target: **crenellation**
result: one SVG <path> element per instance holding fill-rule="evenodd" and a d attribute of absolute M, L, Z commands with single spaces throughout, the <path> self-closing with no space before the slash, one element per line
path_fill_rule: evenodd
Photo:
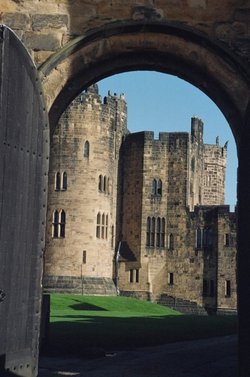
<path fill-rule="evenodd" d="M 225 174 L 227 154 L 226 146 L 220 147 L 218 137 L 214 145 L 203 144 L 204 123 L 194 116 L 191 120 L 191 132 L 162 132 L 156 140 L 152 131 L 129 133 L 127 129 L 127 107 L 124 96 L 109 93 L 102 102 L 97 85 L 93 85 L 74 100 L 64 114 L 53 137 L 50 176 L 50 195 L 48 211 L 47 241 L 45 265 L 46 281 L 50 282 L 47 289 L 63 291 L 62 285 L 57 287 L 57 281 L 64 282 L 64 289 L 76 291 L 80 279 L 85 285 L 85 279 L 104 279 L 103 294 L 107 294 L 106 281 L 114 281 L 113 292 L 158 301 L 172 297 L 185 304 L 185 311 L 189 302 L 192 309 L 195 302 L 197 312 L 211 313 L 236 310 L 236 295 L 235 267 L 236 259 L 235 216 L 224 203 Z M 54 209 L 67 211 L 67 219 L 64 237 L 55 239 L 51 233 L 54 227 L 53 214 Z M 55 174 L 67 171 L 68 185 L 66 191 L 54 190 Z M 88 157 L 85 156 L 85 142 L 89 143 Z M 86 263 L 81 263 L 83 249 Z M 85 294 L 88 290 L 87 284 L 83 289 Z M 100 283 L 96 292 L 100 293 Z M 77 282 L 72 286 L 74 277 Z M 228 294 L 225 299 L 225 288 Z"/>

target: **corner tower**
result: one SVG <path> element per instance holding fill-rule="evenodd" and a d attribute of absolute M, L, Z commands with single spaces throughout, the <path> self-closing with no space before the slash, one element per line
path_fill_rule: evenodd
<path fill-rule="evenodd" d="M 99 94 L 97 85 L 93 85 L 74 100 L 62 116 L 52 139 L 51 148 L 51 162 L 49 176 L 49 197 L 45 260 L 45 277 L 44 282 L 45 290 L 50 291 L 92 294 L 114 294 L 115 290 L 112 278 L 113 259 L 115 244 L 117 197 L 117 175 L 119 155 L 119 151 L 123 136 L 127 131 L 127 109 L 125 100 L 123 95 L 119 96 L 109 93 L 103 102 Z"/>

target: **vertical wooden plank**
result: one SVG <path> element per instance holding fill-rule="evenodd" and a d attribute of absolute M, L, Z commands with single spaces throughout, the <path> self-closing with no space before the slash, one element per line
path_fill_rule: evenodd
<path fill-rule="evenodd" d="M 17 376 L 33 377 L 37 375 L 41 298 L 42 261 L 44 245 L 45 222 L 47 199 L 47 180 L 49 149 L 49 131 L 47 117 L 40 85 L 36 70 L 29 55 L 17 37 L 7 28 L 2 26 L 0 37 L 0 202 L 0 289 L 6 293 L 5 300 L 0 303 L 0 358 L 5 360 L 1 368 L 12 370 Z"/>

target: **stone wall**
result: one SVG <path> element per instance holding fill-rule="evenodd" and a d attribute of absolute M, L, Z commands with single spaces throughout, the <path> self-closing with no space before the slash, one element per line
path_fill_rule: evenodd
<path fill-rule="evenodd" d="M 126 131 L 126 104 L 123 97 L 108 95 L 103 102 L 97 91 L 97 87 L 91 87 L 74 101 L 64 114 L 52 139 L 49 179 L 49 196 L 45 261 L 45 287 L 48 281 L 55 284 L 55 289 L 66 289 L 67 276 L 70 281 L 67 291 L 70 291 L 70 285 L 75 291 L 73 279 L 78 280 L 77 291 L 85 278 L 106 278 L 111 280 L 113 276 L 113 261 L 116 243 L 115 236 L 116 230 L 117 182 L 119 151 L 122 137 Z M 62 209 L 66 213 L 65 232 L 61 234 L 59 217 L 58 234 L 55 234 L 55 210 L 57 210 L 60 218 Z M 67 175 L 66 187 L 63 187 L 63 174 Z M 60 277 L 63 277 L 63 285 L 56 287 L 57 282 L 61 281 Z M 59 174 L 59 187 L 56 187 L 57 174 Z"/>
<path fill-rule="evenodd" d="M 207 205 L 213 205 L 224 204 L 225 194 L 225 178 L 227 155 L 227 147 L 220 147 L 219 142 L 215 145 L 204 144 L 204 178 L 203 195 L 203 199 L 202 204 Z"/>
<path fill-rule="evenodd" d="M 120 258 L 119 279 L 119 289 L 127 295 L 134 295 L 142 298 L 146 296 L 155 301 L 160 300 L 163 295 L 179 300 L 185 310 L 195 304 L 197 313 L 202 308 L 209 313 L 215 313 L 218 307 L 236 311 L 236 276 L 235 265 L 236 245 L 234 241 L 228 249 L 222 244 L 226 236 L 235 239 L 235 214 L 230 214 L 228 206 L 202 206 L 204 189 L 204 167 L 208 157 L 208 150 L 212 149 L 220 154 L 224 167 L 226 163 L 226 153 L 221 156 L 222 148 L 218 145 L 207 146 L 203 144 L 203 124 L 201 120 L 193 117 L 191 127 L 191 133 L 161 133 L 159 140 L 155 140 L 152 133 L 148 132 L 131 134 L 126 139 L 125 143 L 126 147 L 123 156 L 124 170 L 123 213 L 122 234 L 136 260 L 131 261 Z M 221 198 L 224 194 L 224 173 L 218 172 L 213 178 L 218 195 L 213 199 L 213 203 L 220 203 L 220 185 L 223 185 Z M 160 245 L 157 240 L 159 236 L 156 223 L 160 219 L 165 219 L 164 242 Z M 198 201 L 198 206 L 192 206 L 190 199 L 190 191 L 191 176 L 196 193 L 193 197 Z M 154 185 L 159 179 L 161 183 L 160 192 L 154 190 Z M 153 231 L 148 229 L 148 221 L 154 221 Z M 213 159 L 213 165 L 221 167 L 221 161 Z M 229 295 L 225 299 L 225 284 L 228 284 Z M 154 232 L 154 240 L 151 244 L 151 232 Z M 137 281 L 130 276 L 137 273 Z M 227 257 L 221 257 L 221 253 L 225 254 L 227 250 Z M 218 214 L 223 214 L 222 221 Z M 215 157 L 212 153 L 211 159 Z"/>

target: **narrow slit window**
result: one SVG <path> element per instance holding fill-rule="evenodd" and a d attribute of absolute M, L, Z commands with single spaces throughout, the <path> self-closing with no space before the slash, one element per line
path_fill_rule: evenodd
<path fill-rule="evenodd" d="M 61 182 L 61 176 L 60 172 L 57 172 L 55 176 L 55 190 L 58 191 L 60 190 Z"/>
<path fill-rule="evenodd" d="M 169 272 L 168 275 L 168 283 L 169 285 L 173 285 L 174 283 L 174 276 L 173 272 Z"/>
<path fill-rule="evenodd" d="M 102 185 L 103 187 L 102 183 L 103 179 L 102 175 L 99 175 L 98 182 L 98 189 L 101 193 L 102 191 Z"/>
<path fill-rule="evenodd" d="M 150 246 L 154 247 L 155 245 L 155 218 L 153 217 L 151 221 L 151 233 Z"/>
<path fill-rule="evenodd" d="M 158 216 L 157 220 L 156 231 L 156 247 L 160 248 L 158 247 L 160 247 L 160 242 L 161 226 L 161 220 Z"/>
<path fill-rule="evenodd" d="M 225 297 L 230 297 L 231 295 L 231 282 L 230 280 L 226 280 L 225 283 Z"/>
<path fill-rule="evenodd" d="M 132 283 L 134 282 L 134 271 L 135 270 L 131 269 L 129 271 L 129 282 Z"/>
<path fill-rule="evenodd" d="M 96 233 L 96 238 L 100 238 L 101 236 L 101 230 L 100 232 L 101 226 L 101 215 L 99 212 L 97 215 Z"/>
<path fill-rule="evenodd" d="M 60 213 L 60 237 L 63 238 L 65 237 L 65 233 L 66 219 L 66 214 L 64 210 L 63 209 Z"/>
<path fill-rule="evenodd" d="M 103 212 L 102 216 L 101 231 L 101 238 L 104 239 L 105 231 L 105 215 Z"/>
<path fill-rule="evenodd" d="M 106 215 L 105 231 L 105 239 L 108 239 L 108 215 Z"/>
<path fill-rule="evenodd" d="M 147 219 L 147 224 L 146 239 L 146 246 L 150 246 L 150 239 L 151 223 L 151 219 L 149 216 Z"/>
<path fill-rule="evenodd" d="M 59 214 L 57 210 L 55 210 L 53 214 L 53 236 L 54 238 L 58 238 L 59 234 L 58 229 L 59 231 Z"/>
<path fill-rule="evenodd" d="M 160 219 L 162 220 L 161 223 L 161 228 L 160 241 L 160 245 L 161 247 L 165 247 L 165 218 Z"/>
<path fill-rule="evenodd" d="M 159 179 L 157 183 L 157 194 L 158 196 L 162 196 L 162 181 Z"/>
<path fill-rule="evenodd" d="M 154 197 L 155 196 L 157 191 L 157 182 L 155 178 L 152 182 L 151 193 Z"/>
<path fill-rule="evenodd" d="M 171 234 L 169 234 L 168 241 L 168 249 L 170 250 L 174 250 L 174 236 L 171 232 Z"/>
<path fill-rule="evenodd" d="M 84 158 L 89 158 L 90 146 L 89 141 L 86 141 L 84 145 L 84 153 L 83 151 Z"/>
<path fill-rule="evenodd" d="M 63 172 L 62 187 L 63 190 L 67 190 L 67 173 L 65 172 Z"/>

